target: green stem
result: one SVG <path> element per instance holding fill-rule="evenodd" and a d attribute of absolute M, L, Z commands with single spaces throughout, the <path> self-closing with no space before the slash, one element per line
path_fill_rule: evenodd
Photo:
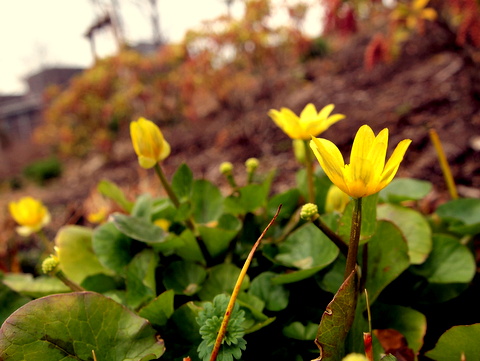
<path fill-rule="evenodd" d="M 352 223 L 351 228 L 350 239 L 348 247 L 348 252 L 345 272 L 344 279 L 347 279 L 348 277 L 356 267 L 361 227 L 362 198 L 354 198 L 354 207 L 352 217 Z"/>
<path fill-rule="evenodd" d="M 60 280 L 73 291 L 76 292 L 82 292 L 86 290 L 79 285 L 71 280 L 60 270 L 59 269 L 56 273 L 55 271 L 55 276 Z"/>
<path fill-rule="evenodd" d="M 159 164 L 157 163 L 154 168 L 156 173 L 160 180 L 162 184 L 170 199 L 176 208 L 179 208 L 180 204 L 179 200 L 178 199 L 166 178 Z"/>
<path fill-rule="evenodd" d="M 54 253 L 55 253 L 54 248 L 51 241 L 48 239 L 42 229 L 41 229 L 35 233 L 37 234 L 37 235 L 41 241 L 44 245 L 45 249 L 49 254 Z"/>
<path fill-rule="evenodd" d="M 346 257 L 348 256 L 348 252 L 349 248 L 345 242 L 334 232 L 323 222 L 318 214 L 317 214 L 315 218 L 313 219 L 313 223 L 335 244 L 339 249 L 342 254 Z"/>
<path fill-rule="evenodd" d="M 311 203 L 315 203 L 315 199 L 314 178 L 313 169 L 312 154 L 309 145 L 309 141 L 304 139 L 303 144 L 304 142 L 305 156 L 305 164 L 307 176 L 308 194 L 309 199 L 307 200 Z"/>

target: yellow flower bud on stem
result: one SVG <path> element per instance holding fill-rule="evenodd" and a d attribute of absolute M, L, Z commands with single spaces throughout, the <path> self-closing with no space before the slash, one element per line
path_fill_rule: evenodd
<path fill-rule="evenodd" d="M 256 170 L 258 167 L 259 163 L 258 159 L 254 158 L 250 158 L 246 160 L 245 164 L 247 171 L 247 184 L 251 184 L 253 182 L 253 178 Z"/>
<path fill-rule="evenodd" d="M 229 184 L 233 189 L 237 189 L 237 185 L 233 176 L 233 164 L 230 162 L 222 162 L 219 168 L 220 172 L 221 173 L 225 176 Z"/>
<path fill-rule="evenodd" d="M 46 274 L 50 274 L 56 277 L 61 281 L 74 292 L 81 292 L 86 290 L 81 286 L 69 279 L 59 267 L 59 260 L 57 256 L 52 254 L 42 262 L 42 271 Z"/>

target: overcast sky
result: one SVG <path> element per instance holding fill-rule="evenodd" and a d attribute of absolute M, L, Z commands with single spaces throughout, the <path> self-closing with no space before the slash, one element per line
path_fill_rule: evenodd
<path fill-rule="evenodd" d="M 11 93 L 19 93 L 25 90 L 24 77 L 39 70 L 45 65 L 74 66 L 89 67 L 92 63 L 92 56 L 88 40 L 83 35 L 96 18 L 100 9 L 94 6 L 92 0 L 0 0 L 0 94 Z M 170 41 L 180 41 L 186 30 L 200 25 L 202 20 L 214 18 L 226 13 L 226 7 L 223 0 L 158 0 L 161 33 Z M 148 12 L 148 0 L 118 0 L 126 37 L 129 42 L 150 41 L 152 37 L 152 30 Z M 113 51 L 114 46 L 107 32 L 98 39 L 98 52 L 107 53 Z M 319 16 L 313 9 L 311 16 L 315 19 L 309 28 L 314 32 L 319 31 L 318 20 Z M 243 14 L 243 6 L 241 1 L 237 1 L 233 8 L 233 15 L 237 17 Z"/>

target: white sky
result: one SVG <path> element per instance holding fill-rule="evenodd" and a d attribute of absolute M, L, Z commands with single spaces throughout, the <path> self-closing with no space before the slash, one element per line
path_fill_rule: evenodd
<path fill-rule="evenodd" d="M 91 0 L 0 0 L 0 94 L 20 93 L 25 91 L 24 77 L 39 70 L 44 66 L 80 66 L 87 67 L 92 64 L 92 56 L 89 42 L 83 35 L 96 18 L 98 8 L 93 5 Z M 157 0 L 159 10 L 161 31 L 163 36 L 171 41 L 180 41 L 187 29 L 198 27 L 202 20 L 215 18 L 226 13 L 226 7 L 223 0 Z M 121 15 L 126 38 L 129 42 L 150 41 L 152 37 L 151 23 L 148 14 L 148 0 L 116 0 L 120 3 Z M 320 30 L 319 21 L 320 15 L 318 7 L 313 7 L 307 19 L 306 30 L 317 35 Z M 97 49 L 100 54 L 107 54 L 116 48 L 106 29 L 105 34 L 97 40 Z M 237 0 L 233 7 L 233 16 L 240 17 L 244 11 L 242 1 Z M 284 20 L 287 14 L 277 13 L 277 19 Z M 315 5 L 320 2 L 311 0 Z M 103 0 L 103 4 L 111 1 Z M 137 4 L 144 4 L 143 8 Z M 281 2 L 286 0 L 275 0 Z"/>

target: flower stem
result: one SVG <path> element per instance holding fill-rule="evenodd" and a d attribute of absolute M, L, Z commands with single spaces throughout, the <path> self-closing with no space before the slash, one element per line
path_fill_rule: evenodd
<path fill-rule="evenodd" d="M 358 198 L 353 198 L 354 203 L 354 207 L 352 217 L 352 223 L 351 228 L 350 239 L 348 247 L 348 253 L 347 257 L 345 273 L 344 278 L 345 280 L 350 275 L 355 268 L 357 262 L 357 258 L 361 227 L 362 197 Z"/>
<path fill-rule="evenodd" d="M 215 361 L 217 357 L 221 345 L 226 332 L 229 320 L 232 313 L 233 308 L 242 284 L 254 254 L 260 243 L 267 231 L 276 219 L 281 209 L 282 205 L 280 204 L 274 216 L 270 222 L 264 230 L 253 246 L 246 260 L 238 277 L 227 307 L 224 317 L 220 326 L 214 346 L 211 354 L 210 361 Z"/>
<path fill-rule="evenodd" d="M 313 223 L 332 241 L 339 249 L 342 254 L 346 257 L 348 256 L 348 252 L 349 248 L 345 242 L 332 230 L 324 223 L 318 215 L 317 216 L 313 218 Z"/>
<path fill-rule="evenodd" d="M 47 252 L 48 253 L 55 253 L 54 248 L 51 241 L 49 240 L 41 228 L 40 230 L 36 232 L 37 235 L 41 241 L 44 245 L 45 249 Z"/>
<path fill-rule="evenodd" d="M 305 155 L 305 163 L 306 171 L 308 191 L 308 198 L 309 196 L 308 202 L 313 203 L 315 203 L 315 199 L 314 178 L 313 169 L 312 154 L 309 145 L 309 141 L 305 140 L 302 142 L 304 143 Z"/>
<path fill-rule="evenodd" d="M 445 181 L 449 192 L 452 199 L 458 199 L 458 195 L 454 180 L 452 175 L 450 166 L 449 165 L 444 151 L 440 140 L 438 134 L 434 129 L 430 129 L 429 132 L 430 138 L 432 142 L 436 152 Z"/>
<path fill-rule="evenodd" d="M 170 199 L 176 208 L 180 207 L 180 203 L 178 199 L 166 178 L 164 173 L 163 172 L 163 171 L 158 163 L 156 163 L 154 167 L 155 171 L 161 182 Z"/>
<path fill-rule="evenodd" d="M 60 280 L 73 291 L 76 292 L 81 292 L 85 291 L 85 289 L 76 283 L 71 280 L 60 270 L 59 270 L 55 272 L 55 276 Z"/>

